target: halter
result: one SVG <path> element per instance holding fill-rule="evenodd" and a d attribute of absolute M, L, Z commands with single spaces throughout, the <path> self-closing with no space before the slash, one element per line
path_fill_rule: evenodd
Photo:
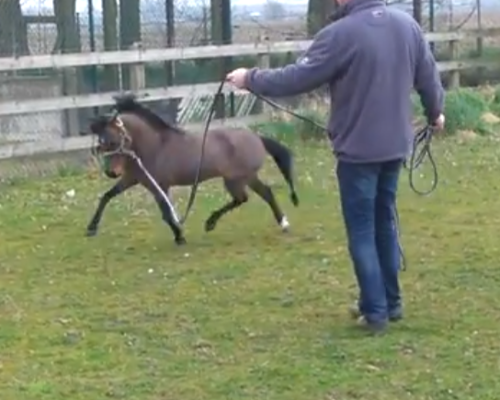
<path fill-rule="evenodd" d="M 116 155 L 122 155 L 131 156 L 136 154 L 128 148 L 132 143 L 132 139 L 127 130 L 122 120 L 115 112 L 110 120 L 115 126 L 119 132 L 120 141 L 117 147 L 111 150 L 100 152 L 100 157 L 107 158 Z"/>

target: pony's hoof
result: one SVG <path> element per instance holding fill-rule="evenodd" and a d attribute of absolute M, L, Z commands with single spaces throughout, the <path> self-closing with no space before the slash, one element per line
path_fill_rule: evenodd
<path fill-rule="evenodd" d="M 214 230 L 216 226 L 216 221 L 211 220 L 207 220 L 205 224 L 205 230 L 206 232 L 210 232 Z"/>
<path fill-rule="evenodd" d="M 187 244 L 187 242 L 185 238 L 184 237 L 180 237 L 175 239 L 175 243 L 178 245 L 183 245 Z"/>
<path fill-rule="evenodd" d="M 280 225 L 282 232 L 289 232 L 290 228 L 290 224 L 286 216 L 282 216 L 284 217 L 281 219 Z"/>
<path fill-rule="evenodd" d="M 85 235 L 88 237 L 93 237 L 97 235 L 97 229 L 89 228 L 88 228 Z"/>

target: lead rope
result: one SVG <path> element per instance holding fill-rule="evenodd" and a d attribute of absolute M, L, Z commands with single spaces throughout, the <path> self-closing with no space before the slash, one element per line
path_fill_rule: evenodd
<path fill-rule="evenodd" d="M 430 125 L 427 125 L 416 133 L 413 140 L 409 162 L 404 161 L 404 166 L 409 172 L 409 184 L 411 189 L 417 194 L 423 196 L 429 195 L 431 193 L 437 188 L 439 178 L 437 166 L 432 154 L 431 145 L 434 131 L 434 127 Z M 416 170 L 422 165 L 427 157 L 432 167 L 432 173 L 433 177 L 431 186 L 428 190 L 422 191 L 416 188 L 414 181 L 414 175 Z M 396 205 L 393 211 L 394 224 L 398 239 L 398 243 L 401 260 L 402 271 L 407 269 L 407 262 L 402 244 L 401 243 L 401 232 L 399 215 Z M 419 150 L 419 145 L 422 148 Z"/>
<path fill-rule="evenodd" d="M 203 135 L 200 156 L 196 173 L 195 180 L 192 186 L 185 213 L 183 217 L 179 221 L 180 224 L 184 224 L 191 210 L 195 200 L 199 185 L 201 176 L 201 171 L 204 157 L 206 142 L 209 130 L 213 117 L 219 96 L 221 95 L 226 80 L 222 80 L 220 83 L 212 102 L 208 117 L 206 121 L 204 130 Z"/>
<path fill-rule="evenodd" d="M 297 113 L 289 109 L 270 99 L 260 95 L 248 89 L 247 90 L 251 93 L 257 98 L 265 102 L 273 107 L 289 114 L 297 118 L 298 119 L 311 124 L 328 133 L 328 129 L 325 126 L 320 124 L 313 120 Z"/>
<path fill-rule="evenodd" d="M 170 210 L 172 216 L 177 226 L 180 226 L 182 223 L 177 213 L 173 204 L 166 193 L 163 190 L 147 169 L 143 164 L 141 159 L 134 153 L 130 153 L 130 157 L 135 160 L 138 166 L 143 172 L 147 178 L 161 196 L 166 203 Z"/>

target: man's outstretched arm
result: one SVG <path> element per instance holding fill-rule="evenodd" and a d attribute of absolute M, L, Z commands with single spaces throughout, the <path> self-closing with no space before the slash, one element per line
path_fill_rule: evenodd
<path fill-rule="evenodd" d="M 317 34 L 313 42 L 305 54 L 294 63 L 281 68 L 267 69 L 252 68 L 246 75 L 245 86 L 250 91 L 263 96 L 282 97 L 308 92 L 330 81 L 347 63 L 351 52 L 343 50 L 346 46 L 342 44 L 342 37 L 335 26 L 328 26 Z"/>

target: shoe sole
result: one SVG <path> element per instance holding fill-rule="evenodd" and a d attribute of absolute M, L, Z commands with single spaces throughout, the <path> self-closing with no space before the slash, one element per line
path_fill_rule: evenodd
<path fill-rule="evenodd" d="M 360 316 L 357 320 L 357 327 L 361 329 L 367 333 L 372 336 L 378 336 L 382 335 L 386 332 L 387 328 L 387 323 L 381 324 L 371 324 L 367 322 L 364 318 L 365 317 Z"/>
<path fill-rule="evenodd" d="M 362 316 L 362 315 L 359 311 L 359 310 L 350 309 L 349 312 L 351 318 L 356 320 Z M 398 316 L 391 316 L 387 319 L 391 322 L 398 322 L 402 320 L 404 316 L 400 315 L 396 315 Z"/>

